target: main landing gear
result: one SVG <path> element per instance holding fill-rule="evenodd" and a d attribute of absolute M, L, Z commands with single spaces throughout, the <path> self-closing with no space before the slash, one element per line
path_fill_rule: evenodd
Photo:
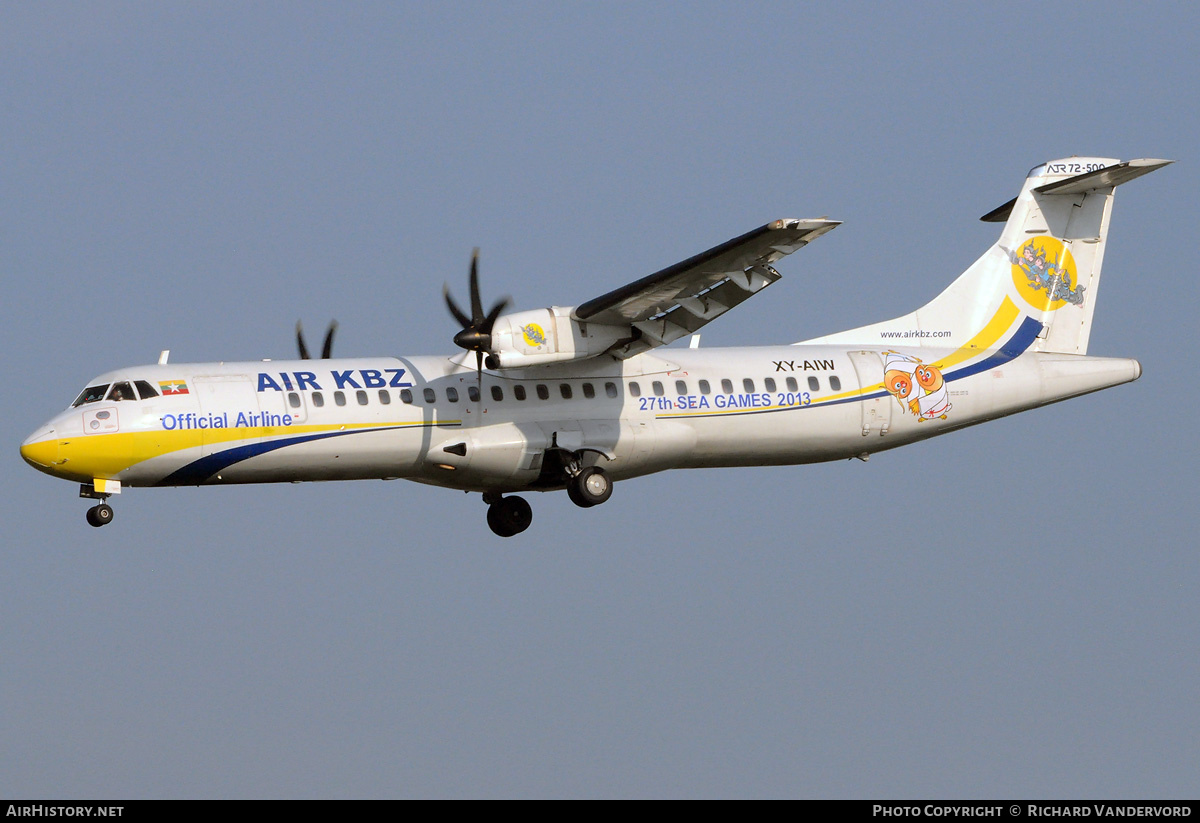
<path fill-rule="evenodd" d="M 504 496 L 498 493 L 488 492 L 483 495 L 484 502 L 488 504 L 487 521 L 493 533 L 503 537 L 512 537 L 526 530 L 532 522 L 532 508 L 522 497 Z M 598 466 L 578 467 L 573 475 L 568 475 L 566 487 L 570 500 L 582 508 L 589 508 L 605 502 L 610 498 L 613 490 L 613 483 L 606 471 Z"/>
<path fill-rule="evenodd" d="M 567 488 L 568 496 L 576 505 L 582 508 L 589 508 L 600 504 L 608 500 L 612 493 L 613 485 L 611 480 L 603 469 L 597 466 L 591 466 L 583 468 L 568 481 Z"/>
<path fill-rule="evenodd" d="M 510 537 L 525 531 L 532 522 L 532 509 L 528 502 L 522 498 L 513 496 L 503 497 L 499 495 L 484 494 L 484 502 L 489 504 L 487 515 L 487 522 L 492 531 L 500 537 Z"/>

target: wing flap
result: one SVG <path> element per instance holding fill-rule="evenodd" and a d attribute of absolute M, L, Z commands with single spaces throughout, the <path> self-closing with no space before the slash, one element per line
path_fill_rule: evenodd
<path fill-rule="evenodd" d="M 636 330 L 636 339 L 612 351 L 618 357 L 627 357 L 656 346 L 666 344 L 694 331 L 778 280 L 781 275 L 770 265 L 836 227 L 841 222 L 824 219 L 799 220 L 785 219 L 772 222 L 681 262 L 580 305 L 572 312 L 577 320 L 616 326 L 628 326 Z"/>

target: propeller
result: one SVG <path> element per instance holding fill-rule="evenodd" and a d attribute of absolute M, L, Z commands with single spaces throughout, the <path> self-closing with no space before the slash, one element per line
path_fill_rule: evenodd
<path fill-rule="evenodd" d="M 337 320 L 332 320 L 326 333 L 322 349 L 321 359 L 330 359 L 332 351 L 332 345 L 334 336 L 338 326 Z M 305 360 L 312 359 L 305 342 L 302 330 L 301 322 L 297 320 L 296 329 L 296 337 L 300 358 Z"/>
<path fill-rule="evenodd" d="M 471 307 L 471 314 L 467 315 L 454 301 L 450 294 L 448 286 L 444 286 L 443 292 L 447 306 L 454 317 L 463 327 L 454 337 L 454 343 L 461 348 L 476 352 L 477 380 L 481 385 L 481 373 L 485 354 L 491 353 L 492 345 L 491 334 L 495 321 L 509 304 L 509 297 L 501 298 L 485 316 L 483 310 L 478 278 L 478 268 L 479 248 L 473 250 L 469 280 Z"/>

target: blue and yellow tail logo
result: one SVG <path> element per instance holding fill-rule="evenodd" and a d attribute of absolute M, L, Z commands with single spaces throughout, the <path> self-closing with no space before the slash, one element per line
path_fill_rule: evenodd
<path fill-rule="evenodd" d="M 1037 237 L 1027 241 L 1014 253 L 1010 253 L 1013 280 L 1019 294 L 1036 311 L 1054 311 L 1069 303 L 1076 306 L 1083 306 L 1085 288 L 1078 284 L 1075 261 L 1069 249 L 1058 239 L 1051 237 Z"/>

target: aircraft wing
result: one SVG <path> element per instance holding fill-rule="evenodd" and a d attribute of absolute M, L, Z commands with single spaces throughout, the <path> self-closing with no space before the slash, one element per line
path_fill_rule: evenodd
<path fill-rule="evenodd" d="M 841 222 L 824 219 L 782 219 L 774 221 L 695 256 L 582 304 L 573 313 L 577 321 L 632 327 L 634 339 L 615 347 L 612 353 L 619 358 L 626 358 L 651 348 L 669 343 L 693 332 L 782 277 L 771 264 L 836 227 Z"/>

